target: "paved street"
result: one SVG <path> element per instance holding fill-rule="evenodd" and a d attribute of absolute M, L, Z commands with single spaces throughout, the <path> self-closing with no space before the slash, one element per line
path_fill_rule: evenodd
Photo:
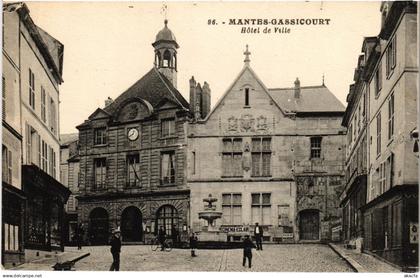
<path fill-rule="evenodd" d="M 151 251 L 150 246 L 123 246 L 121 257 L 121 271 L 250 271 L 249 269 L 242 266 L 242 249 L 224 250 L 198 250 L 198 257 L 192 258 L 189 249 L 173 249 L 171 252 Z M 352 270 L 344 260 L 343 260 L 326 245 L 310 244 L 304 245 L 297 244 L 293 245 L 265 245 L 263 251 L 254 251 L 252 271 L 256 271 L 297 272 L 352 272 Z M 90 252 L 90 256 L 76 263 L 75 268 L 83 271 L 93 270 L 104 271 L 109 270 L 112 260 L 108 247 L 83 247 L 83 251 Z M 69 250 L 74 250 L 71 248 L 65 248 Z"/>

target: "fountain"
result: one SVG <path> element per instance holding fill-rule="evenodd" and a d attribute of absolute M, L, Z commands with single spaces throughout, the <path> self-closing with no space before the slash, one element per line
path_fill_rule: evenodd
<path fill-rule="evenodd" d="M 199 241 L 227 241 L 227 237 L 226 233 L 220 232 L 218 228 L 215 227 L 215 220 L 222 217 L 222 212 L 216 211 L 216 207 L 212 204 L 218 200 L 218 199 L 209 194 L 209 196 L 202 201 L 209 204 L 205 205 L 204 211 L 198 213 L 199 219 L 203 219 L 207 221 L 208 226 L 199 233 Z"/>

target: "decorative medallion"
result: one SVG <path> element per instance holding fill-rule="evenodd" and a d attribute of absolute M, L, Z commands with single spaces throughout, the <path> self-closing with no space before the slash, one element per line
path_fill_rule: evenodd
<path fill-rule="evenodd" d="M 245 132 L 251 131 L 255 130 L 254 129 L 255 120 L 251 114 L 245 114 L 247 115 L 243 115 L 240 120 L 240 127 L 242 131 L 247 131 Z"/>
<path fill-rule="evenodd" d="M 127 110 L 127 115 L 128 119 L 130 119 L 131 120 L 136 118 L 138 114 L 138 108 L 136 104 L 134 103 L 130 105 Z"/>
<path fill-rule="evenodd" d="M 266 130 L 268 129 L 267 122 L 267 118 L 264 116 L 262 115 L 257 118 L 257 130 Z"/>

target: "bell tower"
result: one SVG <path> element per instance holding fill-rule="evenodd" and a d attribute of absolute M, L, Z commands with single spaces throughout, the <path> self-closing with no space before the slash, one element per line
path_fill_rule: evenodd
<path fill-rule="evenodd" d="M 156 36 L 156 40 L 152 45 L 155 50 L 155 55 L 154 66 L 172 83 L 175 88 L 177 88 L 177 50 L 179 46 L 173 33 L 168 27 L 168 21 L 166 18 L 164 22 L 164 27 Z"/>

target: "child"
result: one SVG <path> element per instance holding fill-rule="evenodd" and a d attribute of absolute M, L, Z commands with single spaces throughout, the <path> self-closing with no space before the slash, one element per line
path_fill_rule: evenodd
<path fill-rule="evenodd" d="M 243 266 L 245 266 L 246 260 L 247 258 L 248 260 L 248 264 L 249 268 L 251 268 L 252 252 L 252 248 L 256 247 L 255 246 L 251 240 L 249 236 L 250 235 L 245 235 L 245 237 L 243 243 Z"/>

